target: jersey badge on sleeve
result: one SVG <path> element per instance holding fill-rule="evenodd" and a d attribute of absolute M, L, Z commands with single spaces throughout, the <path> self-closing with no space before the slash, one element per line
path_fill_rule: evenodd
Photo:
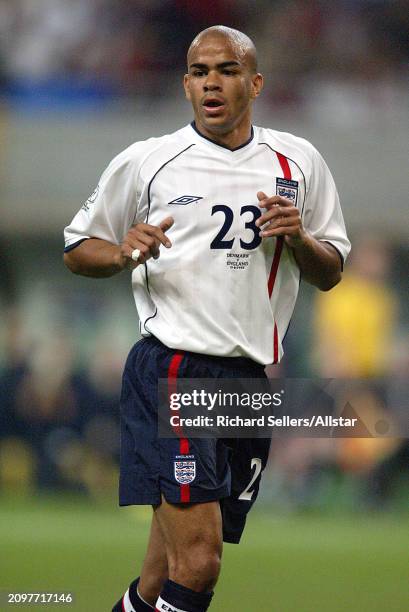
<path fill-rule="evenodd" d="M 296 206 L 298 193 L 298 181 L 288 179 L 280 178 L 276 178 L 276 194 L 280 196 L 288 199 L 293 202 L 294 206 Z"/>
<path fill-rule="evenodd" d="M 185 461 L 175 460 L 174 463 L 174 475 L 177 482 L 181 484 L 188 484 L 194 481 L 196 474 L 196 461 L 192 460 Z"/>
<path fill-rule="evenodd" d="M 185 195 L 177 198 L 168 203 L 168 205 L 185 205 L 196 202 L 204 198 L 200 197 L 187 195 Z"/>
<path fill-rule="evenodd" d="M 95 202 L 98 196 L 99 192 L 99 185 L 97 185 L 97 186 L 93 192 L 86 201 L 81 208 L 87 212 L 90 210 L 90 206 Z"/>

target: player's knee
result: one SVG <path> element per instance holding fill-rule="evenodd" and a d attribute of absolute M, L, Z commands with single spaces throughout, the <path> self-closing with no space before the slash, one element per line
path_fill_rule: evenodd
<path fill-rule="evenodd" d="M 220 572 L 221 564 L 221 551 L 219 551 L 218 546 L 209 545 L 205 543 L 192 546 L 176 557 L 170 565 L 170 571 L 174 576 L 174 580 L 194 590 L 199 592 L 211 590 L 215 586 Z"/>
<path fill-rule="evenodd" d="M 218 579 L 221 567 L 221 558 L 219 554 L 215 552 L 207 553 L 200 557 L 196 557 L 192 558 L 192 563 L 191 567 L 192 575 L 195 576 L 197 586 L 195 590 L 207 591 L 213 589 Z"/>

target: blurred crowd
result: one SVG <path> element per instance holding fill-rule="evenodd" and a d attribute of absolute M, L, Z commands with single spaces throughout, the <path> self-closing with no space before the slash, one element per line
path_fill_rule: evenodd
<path fill-rule="evenodd" d="M 102 333 L 94 342 L 92 359 L 86 368 L 82 368 L 74 351 L 69 330 L 54 330 L 36 337 L 25 333 L 21 322 L 14 312 L 8 317 L 6 336 L 6 359 L 0 371 L 0 490 L 31 493 L 35 490 L 60 490 L 82 492 L 96 496 L 110 494 L 116 486 L 119 451 L 119 391 L 123 362 L 119 359 L 120 350 L 115 342 L 102 342 Z M 22 342 L 32 343 L 22 350 Z"/>
<path fill-rule="evenodd" d="M 309 356 L 314 374 L 325 379 L 346 380 L 335 400 L 338 406 L 337 415 L 358 416 L 363 426 L 361 430 L 336 440 L 327 438 L 280 440 L 273 448 L 271 466 L 276 478 L 273 496 L 289 507 L 315 508 L 321 505 L 330 505 L 335 492 L 341 493 L 337 501 L 353 508 L 380 510 L 390 507 L 397 498 L 399 489 L 403 486 L 403 507 L 409 508 L 409 418 L 407 408 L 409 385 L 409 336 L 402 307 L 404 303 L 403 293 L 393 280 L 397 258 L 392 256 L 391 247 L 381 238 L 361 236 L 354 246 L 341 283 L 328 293 L 315 292 L 311 321 L 312 327 Z M 383 437 L 384 427 L 395 427 L 396 437 Z"/>
<path fill-rule="evenodd" d="M 256 41 L 263 71 L 267 78 L 268 97 L 272 105 L 301 105 L 304 99 L 316 95 L 333 96 L 340 89 L 360 102 L 363 96 L 368 104 L 388 104 L 408 75 L 409 43 L 409 0 L 336 0 L 330 3 L 320 0 L 260 0 L 256 2 L 245 0 L 19 0 L 0 0 L 0 70 L 3 93 L 7 96 L 29 96 L 39 92 L 58 93 L 67 98 L 84 95 L 113 96 L 131 95 L 160 97 L 172 94 L 180 85 L 177 75 L 184 72 L 186 50 L 194 35 L 207 26 L 221 23 L 244 30 Z"/>

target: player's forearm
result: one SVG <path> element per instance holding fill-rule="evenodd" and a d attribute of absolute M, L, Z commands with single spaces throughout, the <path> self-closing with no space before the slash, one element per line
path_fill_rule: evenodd
<path fill-rule="evenodd" d="M 302 240 L 298 241 L 291 245 L 295 258 L 301 272 L 302 278 L 311 284 L 323 291 L 328 291 L 341 281 L 341 260 L 337 251 L 330 244 L 316 240 L 308 232 L 304 232 Z"/>
<path fill-rule="evenodd" d="M 71 272 L 75 274 L 91 277 L 98 278 L 110 277 L 124 269 L 124 265 L 120 247 L 99 239 L 91 238 L 84 241 L 72 250 L 64 254 L 64 262 Z"/>

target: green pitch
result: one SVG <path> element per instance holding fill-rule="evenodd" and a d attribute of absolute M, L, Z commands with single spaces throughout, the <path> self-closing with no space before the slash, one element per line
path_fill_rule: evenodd
<path fill-rule="evenodd" d="M 216 611 L 265 612 L 402 612 L 409 610 L 409 517 L 400 515 L 378 516 L 292 516 L 285 518 L 255 510 L 251 516 L 241 546 L 225 546 L 223 568 L 212 610 Z M 112 605 L 137 572 L 143 555 L 150 515 L 149 509 L 116 509 L 115 503 L 102 505 L 82 500 L 65 500 L 55 498 L 23 501 L 0 499 L 0 589 L 19 591 L 73 591 L 75 604 L 61 606 L 9 606 L 2 602 L 0 612 L 14 609 L 87 612 L 109 612 Z"/>

